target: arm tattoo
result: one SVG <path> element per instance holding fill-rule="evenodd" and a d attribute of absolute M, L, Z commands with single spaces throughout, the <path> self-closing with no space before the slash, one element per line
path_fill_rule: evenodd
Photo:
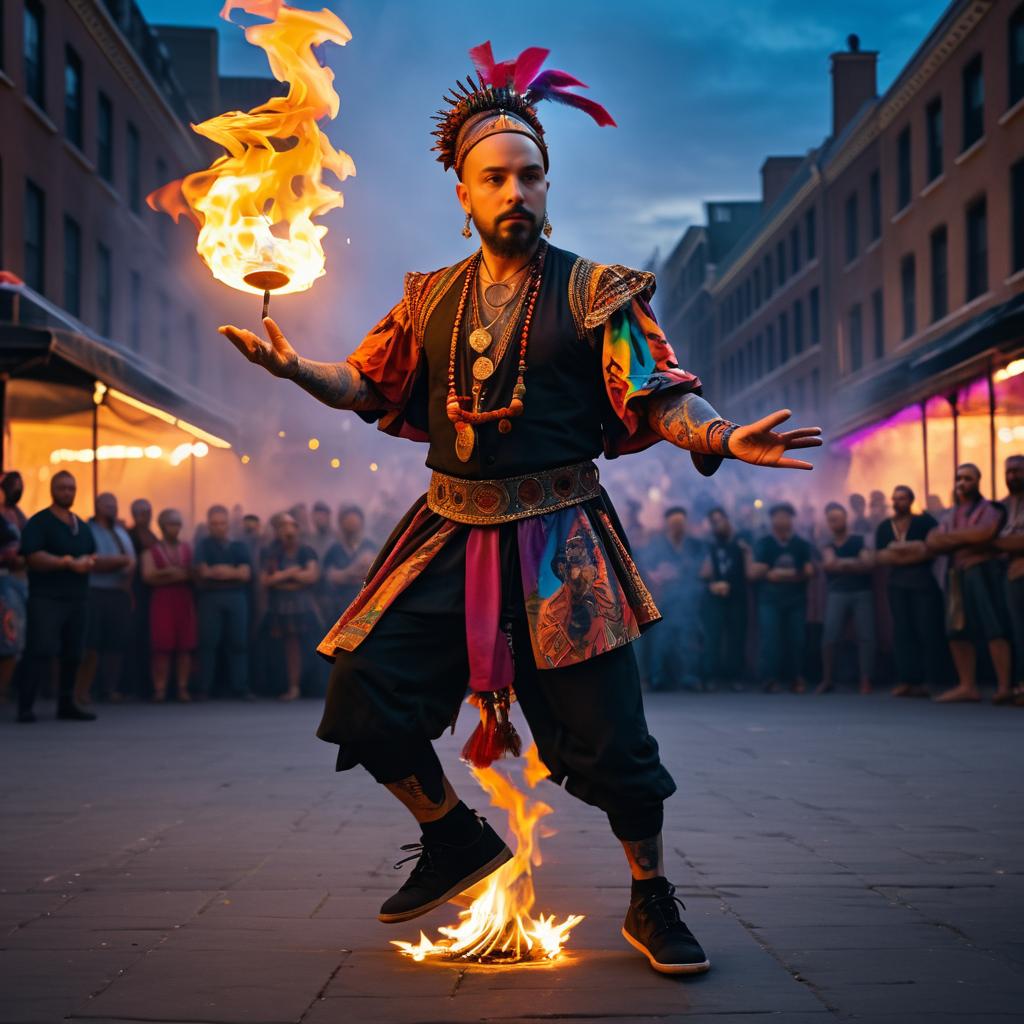
<path fill-rule="evenodd" d="M 702 454 L 732 457 L 729 446 L 730 438 L 736 428 L 736 424 L 722 418 L 708 402 L 694 393 L 671 392 L 665 396 L 651 398 L 648 407 L 648 423 L 662 437 L 679 447 Z"/>
<path fill-rule="evenodd" d="M 347 362 L 330 363 L 310 360 L 299 357 L 295 364 L 295 372 L 289 375 L 292 380 L 314 397 L 325 404 L 334 408 L 361 411 L 368 411 L 380 408 L 382 403 L 372 392 L 369 384 L 359 372 Z"/>

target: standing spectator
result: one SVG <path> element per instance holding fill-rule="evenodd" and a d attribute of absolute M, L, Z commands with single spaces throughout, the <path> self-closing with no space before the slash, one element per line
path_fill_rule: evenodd
<path fill-rule="evenodd" d="M 20 536 L 27 522 L 27 517 L 19 505 L 24 489 L 23 479 L 21 473 L 15 470 L 2 474 L 0 478 L 0 493 L 3 499 L 0 508 L 0 512 L 17 531 Z"/>
<path fill-rule="evenodd" d="M 249 689 L 256 694 L 266 692 L 267 664 L 266 647 L 267 639 L 262 630 L 266 609 L 266 594 L 261 584 L 258 569 L 264 544 L 261 519 L 254 513 L 245 513 L 242 518 L 241 540 L 247 549 L 252 570 L 248 593 L 248 662 L 249 668 L 248 681 Z"/>
<path fill-rule="evenodd" d="M 849 503 L 852 521 L 852 529 L 854 533 L 865 534 L 873 528 L 867 516 L 867 504 L 863 495 L 859 493 L 854 493 L 849 496 Z"/>
<path fill-rule="evenodd" d="M 157 543 L 158 538 L 152 530 L 152 505 L 147 499 L 135 499 L 130 506 L 132 524 L 128 529 L 136 559 L 136 567 L 132 581 L 133 612 L 128 667 L 123 685 L 126 696 L 136 697 L 148 691 L 151 685 L 150 618 L 150 599 L 151 589 L 142 578 L 142 554 Z"/>
<path fill-rule="evenodd" d="M 684 689 L 700 690 L 700 605 L 703 588 L 700 579 L 700 571 L 704 558 L 703 544 L 687 535 L 688 519 L 686 509 L 673 505 L 664 512 L 664 530 L 652 538 L 641 555 L 663 620 L 642 640 L 647 683 L 651 690 L 673 689 L 680 680 Z"/>
<path fill-rule="evenodd" d="M 323 573 L 327 586 L 327 603 L 324 609 L 326 623 L 335 622 L 356 596 L 376 554 L 376 546 L 364 535 L 364 515 L 360 507 L 352 505 L 340 507 L 338 517 L 338 527 L 339 539 L 329 550 L 323 560 Z"/>
<path fill-rule="evenodd" d="M 57 718 L 82 721 L 95 719 L 96 715 L 78 707 L 74 701 L 74 685 L 82 655 L 85 635 L 88 576 L 95 564 L 95 541 L 90 527 L 72 511 L 77 488 L 75 478 L 68 471 L 59 471 L 50 480 L 51 505 L 32 516 L 27 522 L 21 538 L 21 551 L 27 562 L 29 585 L 26 667 L 19 681 L 19 722 L 36 722 L 33 708 L 40 681 L 45 677 L 51 677 L 55 660 L 59 662 Z"/>
<path fill-rule="evenodd" d="M 758 581 L 757 606 L 760 653 L 760 672 L 764 692 L 777 692 L 781 683 L 789 681 L 793 692 L 804 693 L 803 662 L 808 582 L 813 574 L 812 550 L 810 543 L 794 533 L 795 508 L 788 502 L 780 502 L 770 509 L 770 533 L 756 542 L 750 569 L 750 579 Z"/>
<path fill-rule="evenodd" d="M 320 574 L 315 551 L 309 545 L 300 543 L 298 523 L 290 513 L 279 513 L 270 520 L 276 537 L 263 551 L 261 558 L 261 581 L 268 594 L 268 632 L 271 637 L 282 644 L 284 650 L 287 690 L 279 696 L 281 700 L 293 700 L 299 697 L 302 672 L 302 645 L 311 633 L 321 628 L 322 624 L 314 597 L 314 588 Z"/>
<path fill-rule="evenodd" d="M 705 680 L 712 684 L 729 683 L 736 692 L 743 689 L 742 679 L 747 643 L 747 559 L 750 548 L 733 537 L 732 525 L 724 509 L 714 506 L 707 514 L 711 537 L 708 553 L 701 570 L 701 577 L 708 582 L 708 592 L 704 603 L 705 615 Z"/>
<path fill-rule="evenodd" d="M 18 505 L 23 493 L 23 478 L 17 470 L 0 475 L 0 494 L 2 498 L 0 513 L 4 523 L 0 525 L 0 620 L 5 625 L 0 640 L 0 701 L 7 702 L 18 661 L 24 652 L 26 636 L 28 588 L 24 557 L 20 553 L 21 536 L 28 519 Z"/>
<path fill-rule="evenodd" d="M 928 512 L 916 516 L 912 512 L 915 495 L 910 487 L 900 484 L 892 493 L 893 516 L 879 525 L 876 532 L 876 562 L 888 569 L 887 594 L 893 622 L 893 638 L 897 681 L 892 693 L 896 697 L 930 695 L 929 685 L 939 685 L 944 675 L 945 660 L 938 639 L 944 632 L 942 594 L 934 574 L 934 555 L 925 542 L 928 535 L 938 524 Z"/>
<path fill-rule="evenodd" d="M 95 516 L 89 521 L 96 545 L 96 563 L 89 580 L 86 639 L 84 655 L 76 684 L 76 703 L 88 704 L 97 668 L 102 668 L 102 693 L 113 702 L 122 700 L 121 683 L 124 667 L 124 655 L 130 632 L 125 627 L 132 619 L 132 602 L 131 589 L 136 563 L 132 541 L 126 530 L 117 520 L 118 506 L 116 497 L 108 492 L 98 494 L 95 503 Z"/>
<path fill-rule="evenodd" d="M 310 538 L 308 542 L 315 552 L 320 566 L 324 565 L 327 553 L 337 543 L 338 537 L 333 528 L 331 507 L 325 502 L 319 499 L 312 506 Z M 314 595 L 322 622 L 333 622 L 330 590 L 326 574 L 322 572 L 314 589 Z"/>
<path fill-rule="evenodd" d="M 933 551 L 951 555 L 947 596 L 947 631 L 959 681 L 958 685 L 933 699 L 942 702 L 975 702 L 981 699 L 977 688 L 975 638 L 983 639 L 987 644 L 997 679 L 997 692 L 993 699 L 996 704 L 1012 703 L 1010 652 L 1002 586 L 994 541 L 1004 525 L 1005 514 L 1002 508 L 984 498 L 980 491 L 981 470 L 971 462 L 957 466 L 955 490 L 956 505 L 928 536 L 927 543 Z"/>
<path fill-rule="evenodd" d="M 826 520 L 831 536 L 822 549 L 822 559 L 827 588 L 822 645 L 823 677 L 816 693 L 832 692 L 836 647 L 840 643 L 848 617 L 853 619 L 859 654 L 859 689 L 861 694 L 869 694 L 872 688 L 871 681 L 875 658 L 875 630 L 872 588 L 873 556 L 862 535 L 849 533 L 847 513 L 842 505 L 831 501 L 825 508 Z"/>
<path fill-rule="evenodd" d="M 865 544 L 874 536 L 873 532 L 888 517 L 888 508 L 884 493 L 880 490 L 871 490 L 869 498 L 868 519 L 872 528 L 872 532 L 864 534 Z"/>
<path fill-rule="evenodd" d="M 1010 616 L 1014 662 L 1012 679 L 1017 683 L 1014 689 L 1015 703 L 1024 703 L 1024 455 L 1012 455 L 1005 461 L 1005 479 L 1008 492 L 1002 503 L 1006 512 L 1006 523 L 996 542 L 997 548 L 1008 555 L 1005 582 L 1006 602 Z"/>
<path fill-rule="evenodd" d="M 214 505 L 208 509 L 206 534 L 197 546 L 195 554 L 195 571 L 198 593 L 197 605 L 199 624 L 199 673 L 197 697 L 205 701 L 210 695 L 219 655 L 223 651 L 231 694 L 239 699 L 255 700 L 249 688 L 248 673 L 248 590 L 253 576 L 248 548 L 243 542 L 229 540 L 229 513 L 224 505 Z"/>
<path fill-rule="evenodd" d="M 162 538 L 142 554 L 142 576 L 145 583 L 152 588 L 150 602 L 150 643 L 152 655 L 153 702 L 166 700 L 171 660 L 176 657 L 176 684 L 178 701 L 190 702 L 189 683 L 192 655 L 197 645 L 197 626 L 192 584 L 192 552 L 188 544 L 180 539 L 183 522 L 180 512 L 174 509 L 164 509 L 157 519 Z"/>

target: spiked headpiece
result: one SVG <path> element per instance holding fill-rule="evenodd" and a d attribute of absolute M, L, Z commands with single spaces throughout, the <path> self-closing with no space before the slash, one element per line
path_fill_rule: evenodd
<path fill-rule="evenodd" d="M 500 132 L 512 132 L 528 135 L 542 152 L 545 171 L 549 164 L 543 129 L 534 106 L 540 100 L 550 100 L 576 107 L 587 113 L 601 126 L 615 126 L 615 122 L 605 108 L 593 101 L 569 90 L 574 87 L 587 88 L 581 81 L 561 70 L 540 70 L 550 51 L 536 46 L 526 49 L 514 60 L 495 63 L 490 41 L 469 50 L 477 75 L 477 81 L 467 74 L 465 84 L 460 80 L 444 99 L 448 108 L 442 108 L 435 117 L 439 125 L 433 132 L 438 158 L 446 170 L 453 167 L 460 178 L 466 154 L 482 139 Z"/>

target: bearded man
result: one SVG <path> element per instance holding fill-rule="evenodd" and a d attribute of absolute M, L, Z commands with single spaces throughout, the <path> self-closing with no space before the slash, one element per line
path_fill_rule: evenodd
<path fill-rule="evenodd" d="M 619 265 L 599 265 L 546 242 L 549 153 L 535 104 L 551 98 L 582 108 L 601 125 L 615 125 L 603 107 L 569 90 L 583 84 L 564 72 L 540 70 L 548 51 L 531 47 L 513 61 L 495 63 L 489 42 L 470 51 L 479 79 L 457 84 L 438 117 L 435 147 L 446 170 L 454 168 L 467 238 L 475 225 L 481 244 L 472 255 L 436 272 L 406 274 L 402 297 L 344 362 L 318 363 L 300 357 L 270 318 L 263 321 L 270 341 L 235 327 L 220 328 L 247 358 L 334 408 L 352 410 L 390 434 L 427 442 L 431 484 L 386 541 L 360 593 L 318 647 L 335 664 L 317 737 L 338 745 L 338 771 L 361 765 L 413 813 L 423 833 L 410 879 L 380 908 L 380 921 L 398 923 L 427 912 L 497 869 L 512 853 L 489 825 L 461 802 L 430 744 L 454 719 L 469 685 L 483 720 L 463 755 L 480 765 L 519 746 L 507 716 L 512 686 L 552 780 L 605 813 L 631 868 L 633 890 L 622 934 L 659 972 L 686 974 L 708 970 L 710 960 L 678 914 L 680 904 L 665 874 L 662 847 L 663 802 L 676 788 L 647 729 L 632 641 L 661 617 L 637 569 L 593 459 L 638 452 L 662 439 L 690 451 L 699 471 L 710 475 L 725 457 L 768 466 L 811 469 L 785 452 L 820 445 L 818 427 L 776 432 L 788 410 L 743 427 L 722 419 L 702 397 L 698 378 L 680 368 L 650 308 L 655 276 Z M 563 621 L 557 650 L 552 650 L 552 608 L 573 615 L 573 601 L 549 602 L 562 583 L 552 569 L 572 537 L 584 545 L 606 586 L 591 607 L 591 634 L 613 638 L 600 644 L 572 644 L 576 621 Z"/>

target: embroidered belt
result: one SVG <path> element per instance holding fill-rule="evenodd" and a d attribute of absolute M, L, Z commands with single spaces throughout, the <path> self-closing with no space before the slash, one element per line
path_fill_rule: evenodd
<path fill-rule="evenodd" d="M 567 466 L 514 477 L 492 480 L 469 480 L 433 471 L 427 495 L 427 505 L 433 512 L 456 522 L 473 525 L 495 525 L 544 514 L 577 504 L 600 495 L 598 468 L 591 460 Z"/>

